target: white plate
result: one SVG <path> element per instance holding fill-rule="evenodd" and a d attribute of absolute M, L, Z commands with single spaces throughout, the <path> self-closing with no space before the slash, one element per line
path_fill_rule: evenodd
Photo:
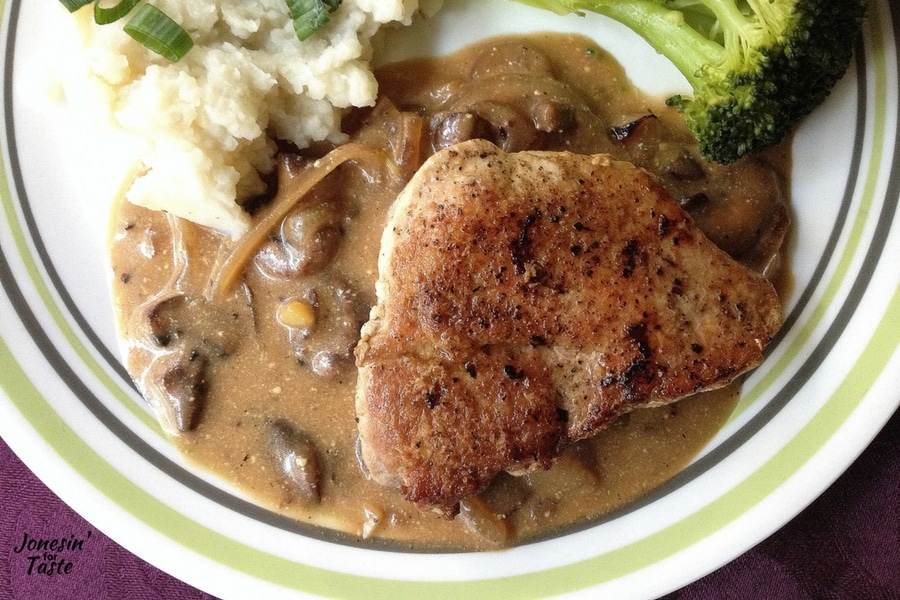
<path fill-rule="evenodd" d="M 197 587 L 223 598 L 326 596 L 354 598 L 487 597 L 531 597 L 602 592 L 622 598 L 650 598 L 687 584 L 746 551 L 792 518 L 833 482 L 873 438 L 900 402 L 900 220 L 896 213 L 900 188 L 900 162 L 895 159 L 898 127 L 896 20 L 886 0 L 874 1 L 855 63 L 828 101 L 800 128 L 794 146 L 792 268 L 797 282 L 787 299 L 787 324 L 764 365 L 750 376 L 735 416 L 690 467 L 650 497 L 580 532 L 502 552 L 482 554 L 422 554 L 366 549 L 268 513 L 184 462 L 159 431 L 118 362 L 107 290 L 104 250 L 106 201 L 85 184 L 83 140 L 72 126 L 20 93 L 32 80 L 44 20 L 57 2 L 5 2 L 3 17 L 3 109 L 0 239 L 0 435 L 58 495 L 112 538 L 148 561 Z M 499 0 L 447 0 L 447 9 L 420 29 L 396 34 L 398 52 L 442 52 L 495 32 L 553 29 L 586 31 L 623 62 L 639 86 L 679 86 L 670 66 L 623 29 L 601 18 L 563 18 Z"/>

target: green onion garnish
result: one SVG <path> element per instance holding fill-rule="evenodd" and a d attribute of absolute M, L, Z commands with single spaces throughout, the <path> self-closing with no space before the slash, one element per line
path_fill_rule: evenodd
<path fill-rule="evenodd" d="M 180 60 L 194 45 L 191 36 L 181 26 L 152 4 L 143 4 L 124 27 L 124 31 L 135 40 L 150 50 L 174 62 Z M 330 21 L 330 16 L 341 4 L 343 0 L 285 0 L 287 6 L 293 21 L 295 32 L 299 40 L 303 41 Z M 103 25 L 112 23 L 124 17 L 136 7 L 140 0 L 120 0 L 113 6 L 107 8 L 101 6 L 101 0 L 58 0 L 70 12 L 74 12 L 90 3 L 94 2 L 94 19 L 97 24 Z"/>
<path fill-rule="evenodd" d="M 330 19 L 330 13 L 337 9 L 342 0 L 285 0 L 293 20 L 295 32 L 300 41 L 304 41 L 316 31 L 327 24 Z"/>
<path fill-rule="evenodd" d="M 124 31 L 134 39 L 152 51 L 174 62 L 180 60 L 193 46 L 193 41 L 189 34 L 177 23 L 164 13 L 151 4 L 143 4 L 124 27 Z"/>
<path fill-rule="evenodd" d="M 74 12 L 80 8 L 94 1 L 95 0 L 60 0 L 61 4 L 70 12 Z"/>
<path fill-rule="evenodd" d="M 111 7 L 107 8 L 102 7 L 100 0 L 94 1 L 94 18 L 96 23 L 102 25 L 112 23 L 124 17 L 137 5 L 140 0 L 121 0 Z"/>

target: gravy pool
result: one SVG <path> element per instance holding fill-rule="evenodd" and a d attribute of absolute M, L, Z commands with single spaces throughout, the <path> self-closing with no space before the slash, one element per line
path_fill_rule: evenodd
<path fill-rule="evenodd" d="M 357 459 L 354 399 L 356 376 L 352 351 L 374 299 L 379 243 L 388 208 L 417 167 L 436 149 L 472 137 L 486 137 L 508 151 L 535 149 L 609 154 L 651 170 L 692 215 L 709 237 L 738 260 L 775 278 L 781 272 L 779 251 L 789 223 L 783 193 L 789 167 L 785 145 L 729 166 L 705 164 L 677 113 L 631 86 L 619 65 L 590 39 L 556 33 L 489 39 L 450 56 L 386 66 L 377 73 L 381 99 L 375 108 L 350 112 L 343 123 L 350 142 L 373 151 L 353 153 L 327 176 L 315 161 L 335 149 L 325 144 L 301 151 L 284 147 L 275 194 L 246 207 L 260 223 L 278 206 L 290 207 L 250 245 L 167 215 L 119 202 L 112 215 L 110 246 L 113 292 L 127 368 L 182 452 L 194 462 L 226 479 L 265 506 L 298 520 L 338 532 L 338 540 L 419 550 L 480 550 L 524 543 L 586 524 L 636 500 L 677 474 L 725 423 L 739 396 L 737 385 L 658 408 L 634 411 L 594 438 L 571 446 L 551 470 L 500 476 L 484 494 L 466 501 L 456 519 L 412 506 L 397 493 L 368 480 Z M 286 197 L 305 183 L 318 183 L 297 198 Z M 235 278 L 222 278 L 222 268 L 238 264 Z"/>

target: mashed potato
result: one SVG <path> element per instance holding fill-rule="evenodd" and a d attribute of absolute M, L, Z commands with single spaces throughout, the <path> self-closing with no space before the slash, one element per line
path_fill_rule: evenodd
<path fill-rule="evenodd" d="M 304 42 L 298 41 L 284 0 L 157 0 L 153 3 L 183 26 L 192 36 L 196 46 L 180 61 L 172 64 L 142 47 L 123 32 L 121 23 L 97 27 L 92 21 L 91 4 L 74 15 L 82 50 L 72 73 L 67 74 L 67 95 L 82 109 L 127 134 L 146 170 L 129 188 L 127 199 L 148 208 L 164 210 L 236 237 L 248 227 L 248 219 L 239 202 L 265 190 L 259 174 L 272 171 L 276 138 L 291 141 L 302 148 L 317 140 L 341 141 L 340 118 L 344 107 L 373 105 L 378 90 L 369 65 L 372 52 L 371 38 L 382 25 L 394 22 L 408 24 L 421 3 L 417 0 L 344 0 L 329 24 Z"/>

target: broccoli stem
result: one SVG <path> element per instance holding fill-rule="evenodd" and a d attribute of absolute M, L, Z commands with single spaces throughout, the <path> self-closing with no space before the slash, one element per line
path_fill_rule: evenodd
<path fill-rule="evenodd" d="M 610 17 L 638 33 L 655 49 L 671 61 L 693 86 L 697 86 L 699 73 L 703 65 L 720 64 L 725 58 L 726 52 L 722 45 L 706 37 L 686 22 L 681 11 L 668 8 L 663 3 L 652 0 L 518 0 L 522 3 L 564 14 L 571 12 L 581 14 L 585 11 L 595 12 Z M 739 31 L 746 22 L 731 2 L 718 2 L 714 0 L 694 0 L 693 4 L 703 4 L 727 27 L 735 25 Z"/>
<path fill-rule="evenodd" d="M 638 33 L 655 49 L 671 61 L 694 88 L 699 84 L 698 78 L 702 66 L 708 64 L 717 64 L 724 60 L 725 50 L 721 45 L 705 37 L 686 22 L 681 12 L 669 9 L 658 3 L 650 0 L 632 1 L 620 3 L 614 2 L 592 2 L 588 1 L 578 3 L 591 10 L 609 17 L 627 26 Z"/>

